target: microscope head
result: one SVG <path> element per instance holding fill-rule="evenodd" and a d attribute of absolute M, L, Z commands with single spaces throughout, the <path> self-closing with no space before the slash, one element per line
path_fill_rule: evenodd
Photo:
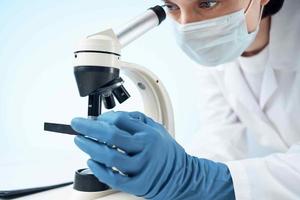
<path fill-rule="evenodd" d="M 104 100 L 104 104 L 107 109 L 111 109 L 115 106 L 114 97 L 115 96 L 120 104 L 127 100 L 130 96 L 126 90 L 123 86 L 123 81 L 120 77 L 120 59 L 121 45 L 118 39 L 112 29 L 110 29 L 105 31 L 92 35 L 81 41 L 78 48 L 75 52 L 75 62 L 74 73 L 76 80 L 80 96 L 83 97 L 93 95 L 98 95 Z"/>
<path fill-rule="evenodd" d="M 121 55 L 121 49 L 155 27 L 161 24 L 161 22 L 165 20 L 166 16 L 164 9 L 160 6 L 156 6 L 149 9 L 144 13 L 128 23 L 124 27 L 119 27 L 116 31 L 109 29 L 89 36 L 80 42 L 78 48 L 75 52 L 75 63 L 74 72 L 79 92 L 81 97 L 89 96 L 91 102 L 98 101 L 104 101 L 104 104 L 107 109 L 111 109 L 115 107 L 114 96 L 120 104 L 127 100 L 130 96 L 129 94 L 123 86 L 123 82 L 124 82 L 120 76 L 120 71 L 121 63 L 120 59 Z M 101 109 L 101 104 L 99 108 L 97 107 L 96 109 Z M 94 114 L 98 114 L 96 110 Z"/>

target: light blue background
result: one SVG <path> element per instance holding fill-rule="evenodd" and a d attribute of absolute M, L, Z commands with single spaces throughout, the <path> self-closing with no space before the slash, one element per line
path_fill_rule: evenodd
<path fill-rule="evenodd" d="M 28 162 L 32 160 L 51 160 L 55 162 L 58 157 L 66 157 L 75 159 L 86 159 L 84 155 L 74 147 L 72 137 L 47 133 L 43 133 L 43 122 L 47 121 L 65 123 L 69 123 L 74 116 L 86 116 L 87 100 L 79 96 L 73 74 L 73 52 L 79 40 L 88 35 L 110 27 L 116 27 L 141 13 L 148 8 L 162 2 L 153 0 L 78 0 L 74 1 L 68 0 L 53 1 L 47 0 L 0 0 L 0 7 L 0 140 L 0 165 L 21 161 Z M 163 81 L 170 95 L 174 107 L 177 139 L 183 146 L 187 144 L 190 135 L 195 132 L 197 125 L 197 112 L 195 108 L 197 101 L 197 66 L 185 56 L 181 50 L 176 46 L 169 23 L 163 24 L 123 50 L 122 60 L 142 64 L 154 72 Z M 131 103 L 133 111 L 141 108 L 134 107 L 135 103 Z M 127 88 L 131 93 L 135 94 L 134 88 Z"/>

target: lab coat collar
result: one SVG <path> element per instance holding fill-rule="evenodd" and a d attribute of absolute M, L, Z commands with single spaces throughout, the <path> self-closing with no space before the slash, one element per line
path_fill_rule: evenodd
<path fill-rule="evenodd" d="M 260 54 L 250 58 L 246 58 L 240 57 L 237 62 L 237 66 L 238 64 L 243 72 L 244 73 L 251 73 L 255 74 L 258 73 L 262 73 L 262 79 L 259 98 L 259 102 L 258 102 L 261 110 L 264 110 L 265 107 L 277 89 L 278 87 L 277 78 L 276 80 L 275 72 L 271 64 L 271 59 L 270 51 L 273 51 L 272 46 L 273 45 L 270 45 L 266 47 L 265 48 Z M 254 97 L 252 92 L 251 92 L 252 96 Z M 247 84 L 250 91 L 249 85 Z"/>
<path fill-rule="evenodd" d="M 276 70 L 283 71 L 291 71 L 289 70 L 297 71 L 300 67 L 293 64 L 296 62 L 290 62 L 290 60 L 297 57 L 298 51 L 295 47 L 294 42 L 290 40 L 297 38 L 292 35 L 299 31 L 292 31 L 286 32 L 287 29 L 281 28 L 287 26 L 294 27 L 300 27 L 294 23 L 287 24 L 286 18 L 281 16 L 282 12 L 278 14 L 273 16 L 272 16 L 271 20 L 269 48 L 269 53 L 268 60 L 264 74 L 261 91 L 260 97 L 260 101 L 259 103 L 262 110 L 264 110 L 270 100 L 278 88 L 278 83 L 275 72 Z"/>
<path fill-rule="evenodd" d="M 227 89 L 227 99 L 241 120 L 245 123 L 247 127 L 251 127 L 251 129 L 255 130 L 255 133 L 261 133 L 256 136 L 261 139 L 262 143 L 267 145 L 268 141 L 273 140 L 274 144 L 276 140 L 277 147 L 284 149 L 287 147 L 282 141 L 277 131 L 265 113 L 261 107 L 266 104 L 277 89 L 277 82 L 275 76 L 274 71 L 271 67 L 267 67 L 265 71 L 263 81 L 262 88 L 265 93 L 262 99 L 264 103 L 260 105 L 256 100 L 248 85 L 240 68 L 237 63 L 232 65 L 232 63 L 225 66 L 224 76 L 225 80 L 225 85 Z M 273 148 L 276 149 L 276 147 Z"/>
<path fill-rule="evenodd" d="M 237 62 L 235 63 L 227 64 L 226 63 L 224 67 L 225 71 L 225 80 L 226 88 L 227 88 L 230 95 L 239 100 L 241 104 L 242 104 L 254 113 L 262 120 L 263 120 L 268 123 L 268 120 L 266 116 L 260 107 L 254 96 L 251 91 Z M 268 100 L 267 96 L 270 96 L 268 95 L 264 98 Z"/>
<path fill-rule="evenodd" d="M 265 107 L 271 98 L 278 88 L 278 84 L 275 73 L 274 69 L 269 65 L 267 65 L 265 70 L 264 72 L 262 84 L 261 89 L 260 99 L 259 102 L 261 110 L 264 110 Z"/>

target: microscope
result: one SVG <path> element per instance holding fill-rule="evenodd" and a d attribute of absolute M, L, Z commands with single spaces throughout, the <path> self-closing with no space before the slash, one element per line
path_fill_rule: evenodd
<path fill-rule="evenodd" d="M 149 9 L 144 13 L 123 26 L 115 30 L 109 29 L 100 32 L 87 37 L 80 42 L 74 56 L 75 62 L 74 73 L 80 96 L 83 97 L 88 97 L 88 118 L 94 120 L 102 113 L 102 103 L 108 111 L 116 106 L 116 101 L 121 104 L 130 98 L 130 94 L 124 87 L 124 81 L 121 77 L 121 72 L 133 81 L 141 94 L 144 105 L 144 113 L 165 126 L 166 130 L 174 137 L 174 119 L 172 105 L 168 94 L 164 86 L 157 76 L 146 68 L 136 64 L 125 62 L 121 60 L 121 50 L 147 32 L 161 24 L 165 20 L 166 16 L 164 9 L 160 6 L 156 6 Z M 112 200 L 116 199 L 129 200 L 140 199 L 140 198 L 114 190 L 96 178 L 89 169 L 81 169 L 76 172 L 72 191 L 67 191 L 72 200 Z M 81 134 L 75 132 L 70 125 L 57 124 L 51 123 L 44 123 L 44 130 L 54 132 L 76 135 Z"/>

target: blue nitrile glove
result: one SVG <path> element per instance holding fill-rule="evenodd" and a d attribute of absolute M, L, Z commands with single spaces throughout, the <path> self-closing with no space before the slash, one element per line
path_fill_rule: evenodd
<path fill-rule="evenodd" d="M 233 185 L 230 173 L 226 165 L 195 157 L 188 155 L 185 151 L 167 132 L 163 126 L 155 122 L 143 114 L 138 112 L 109 112 L 99 116 L 97 120 L 91 120 L 80 118 L 76 118 L 72 120 L 72 128 L 93 140 L 82 136 L 76 136 L 75 141 L 76 145 L 82 150 L 88 154 L 91 158 L 88 162 L 89 167 L 98 179 L 115 189 L 136 195 L 147 199 L 162 200 L 199 200 L 203 199 L 208 200 L 228 200 L 235 199 Z M 127 153 L 122 153 L 114 148 L 110 148 L 114 145 Z M 115 167 L 127 176 L 112 170 L 112 167 Z"/>

